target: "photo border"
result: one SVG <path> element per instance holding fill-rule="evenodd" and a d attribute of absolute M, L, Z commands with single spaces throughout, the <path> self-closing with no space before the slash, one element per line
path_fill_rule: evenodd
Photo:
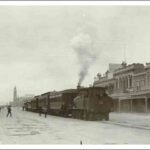
<path fill-rule="evenodd" d="M 78 0 L 74 1 L 68 0 L 64 1 L 60 0 L 51 1 L 47 0 L 42 1 L 40 0 L 31 0 L 33 1 L 28 0 L 24 1 L 20 0 L 13 1 L 15 0 L 0 0 L 0 7 L 3 6 L 28 6 L 26 7 L 35 6 L 57 6 L 150 6 L 150 1 L 148 0 L 141 1 L 139 0 L 123 0 L 121 1 L 117 0 L 115 1 L 111 0 L 107 0 L 103 1 L 97 0 L 92 1 L 90 0 L 81 0 L 83 1 Z M 39 149 L 37 150 L 44 149 L 150 149 L 150 145 L 110 145 L 14 145 L 2 145 L 4 144 L 0 145 L 0 149 L 23 149 L 21 150 L 30 149 Z"/>

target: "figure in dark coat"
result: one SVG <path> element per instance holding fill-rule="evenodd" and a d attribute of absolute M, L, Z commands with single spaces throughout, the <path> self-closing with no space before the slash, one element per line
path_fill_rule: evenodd
<path fill-rule="evenodd" d="M 8 116 L 12 117 L 11 106 L 8 106 L 7 109 L 8 113 L 7 111 L 7 118 Z"/>
<path fill-rule="evenodd" d="M 43 111 L 45 115 L 45 119 L 47 116 L 47 108 L 45 107 L 44 106 Z"/>
<path fill-rule="evenodd" d="M 42 108 L 41 107 L 37 108 L 39 109 L 39 116 L 41 116 L 42 112 Z"/>

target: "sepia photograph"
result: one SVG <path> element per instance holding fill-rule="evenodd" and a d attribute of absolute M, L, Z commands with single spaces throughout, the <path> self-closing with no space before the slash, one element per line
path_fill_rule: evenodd
<path fill-rule="evenodd" d="M 5 6 L 0 5 L 0 145 L 76 145 L 80 146 L 89 145 L 150 145 L 150 5 L 146 6 L 142 5 L 85 5 L 40 5 Z"/>

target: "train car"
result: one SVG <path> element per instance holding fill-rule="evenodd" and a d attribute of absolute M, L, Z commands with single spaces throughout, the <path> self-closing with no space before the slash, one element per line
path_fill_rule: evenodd
<path fill-rule="evenodd" d="M 33 98 L 32 99 L 30 102 L 30 107 L 32 107 L 28 110 L 34 112 L 38 112 L 38 97 L 40 96 L 36 96 Z"/>
<path fill-rule="evenodd" d="M 24 107 L 26 111 L 30 111 L 31 109 L 31 103 L 32 102 L 28 101 L 24 103 Z"/>
<path fill-rule="evenodd" d="M 62 91 L 55 91 L 51 92 L 49 96 L 49 102 L 50 100 L 49 105 L 50 114 L 55 115 L 60 115 L 62 104 L 63 106 L 62 95 Z"/>
<path fill-rule="evenodd" d="M 111 110 L 113 104 L 113 100 L 107 95 L 104 88 L 98 87 L 91 87 L 87 88 L 79 88 L 79 94 L 74 100 L 73 116 L 73 118 L 83 119 L 88 120 L 103 120 L 101 119 L 109 120 L 109 114 Z"/>
<path fill-rule="evenodd" d="M 48 114 L 49 110 L 49 98 L 50 92 L 46 92 L 48 93 L 41 94 L 40 97 L 39 95 L 37 99 L 39 100 L 37 102 L 38 112 L 40 108 L 41 113 L 43 113 L 47 112 Z"/>
<path fill-rule="evenodd" d="M 67 117 L 72 115 L 73 100 L 77 95 L 77 90 L 75 89 L 70 89 L 66 90 L 57 92 L 51 92 L 50 96 L 50 100 L 49 109 L 51 113 L 51 114 L 60 115 L 58 116 L 63 116 Z"/>
<path fill-rule="evenodd" d="M 66 117 L 71 117 L 72 115 L 72 109 L 74 105 L 74 101 L 73 101 L 76 96 L 78 95 L 78 91 L 75 89 L 67 89 L 69 90 L 64 90 L 62 93 L 62 98 L 63 104 L 61 108 L 61 114 Z"/>
<path fill-rule="evenodd" d="M 23 106 L 26 111 L 34 111 L 35 108 L 34 105 L 35 98 L 31 98 L 31 99 L 26 101 Z"/>

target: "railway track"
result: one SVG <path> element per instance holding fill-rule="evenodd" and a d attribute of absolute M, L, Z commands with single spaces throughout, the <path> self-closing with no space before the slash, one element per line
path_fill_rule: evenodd
<path fill-rule="evenodd" d="M 132 128 L 144 130 L 150 130 L 150 126 L 146 126 L 142 125 L 144 126 L 140 125 L 136 125 L 128 123 L 120 122 L 115 121 L 117 122 L 114 121 L 100 121 L 103 123 L 107 124 L 116 125 L 129 128 Z"/>

